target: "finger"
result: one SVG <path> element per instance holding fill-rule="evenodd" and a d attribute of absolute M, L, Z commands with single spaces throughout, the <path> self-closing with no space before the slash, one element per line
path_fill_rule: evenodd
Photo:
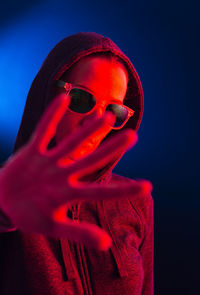
<path fill-rule="evenodd" d="M 125 152 L 127 148 L 131 145 L 131 146 L 135 145 L 138 139 L 137 135 L 134 131 L 130 130 L 125 130 L 115 135 L 111 138 L 106 141 L 95 151 L 86 157 L 76 162 L 68 168 L 68 172 L 70 176 L 69 179 L 73 185 L 76 180 L 82 176 L 89 174 L 99 169 L 104 167 L 113 159 L 117 159 L 121 154 Z"/>
<path fill-rule="evenodd" d="M 52 198 L 51 202 L 51 206 L 52 210 L 61 206 L 67 202 L 72 202 L 79 200 L 97 200 L 95 201 L 107 199 L 126 198 L 135 198 L 147 196 L 151 194 L 153 187 L 151 182 L 147 180 L 139 180 L 135 181 L 133 180 L 130 182 L 125 183 L 121 183 L 97 184 L 93 184 L 87 185 L 79 183 L 76 183 L 76 187 L 73 187 L 70 192 L 67 193 L 66 189 L 61 187 L 57 188 L 56 193 L 56 198 Z"/>
<path fill-rule="evenodd" d="M 106 112 L 102 117 L 95 119 L 91 121 L 86 125 L 83 126 L 85 127 L 80 127 L 74 132 L 70 135 L 61 143 L 55 148 L 52 150 L 48 152 L 48 154 L 52 159 L 56 160 L 60 158 L 69 154 L 76 148 L 93 133 L 98 130 L 101 129 L 107 128 L 107 126 L 111 124 L 112 125 L 114 121 L 114 117 L 110 112 Z M 58 165 L 60 165 L 62 161 L 60 161 L 59 163 L 58 161 Z"/>
<path fill-rule="evenodd" d="M 66 217 L 66 211 L 64 210 L 65 206 L 62 208 L 61 206 L 61 209 L 56 211 L 53 215 L 53 219 L 54 223 L 52 228 L 50 230 L 49 234 L 50 236 L 62 238 L 61 237 L 80 243 L 82 243 L 89 248 L 94 248 L 98 250 L 102 250 L 105 251 L 109 249 L 112 243 L 112 241 L 110 237 L 106 232 L 95 225 L 83 222 L 79 223 L 80 222 L 74 222 L 67 218 Z"/>
<path fill-rule="evenodd" d="M 76 192 L 74 195 L 73 200 L 77 199 L 78 200 L 102 200 L 106 199 L 127 198 L 136 198 L 146 196 L 150 194 L 151 194 L 153 187 L 151 182 L 146 180 L 140 180 L 136 181 L 130 181 L 132 182 L 125 184 L 121 183 L 114 184 L 116 183 L 106 184 L 105 185 L 93 184 L 86 187 L 88 188 L 83 189 L 83 186 L 80 185 L 79 188 L 76 188 Z"/>
<path fill-rule="evenodd" d="M 49 143 L 56 131 L 57 126 L 67 109 L 70 101 L 69 97 L 64 94 L 59 94 L 53 101 L 47 109 L 39 122 L 39 123 L 33 136 L 33 140 L 32 144 L 42 153 L 46 152 L 46 149 Z"/>
<path fill-rule="evenodd" d="M 94 225 L 86 223 L 76 223 L 72 221 L 66 217 L 67 205 L 63 205 L 50 216 L 46 210 L 38 211 L 38 208 L 31 208 L 31 219 L 27 216 L 27 222 L 20 225 L 20 222 L 18 222 L 17 228 L 26 233 L 37 233 L 57 238 L 65 238 L 76 242 L 83 243 L 88 247 L 106 251 L 108 250 L 112 243 L 111 239 L 105 231 Z"/>

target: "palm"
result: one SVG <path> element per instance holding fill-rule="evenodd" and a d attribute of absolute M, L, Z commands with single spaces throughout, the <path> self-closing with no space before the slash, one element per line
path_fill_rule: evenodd
<path fill-rule="evenodd" d="M 121 132 L 103 144 L 95 151 L 82 159 L 70 164 L 65 163 L 61 165 L 61 160 L 71 153 L 82 141 L 88 137 L 99 128 L 101 128 L 114 118 L 109 115 L 105 115 L 99 119 L 95 119 L 90 126 L 78 129 L 57 146 L 47 152 L 47 147 L 49 142 L 55 133 L 56 127 L 66 110 L 68 101 L 62 95 L 54 100 L 43 116 L 36 129 L 29 143 L 18 151 L 7 163 L 2 170 L 0 179 L 1 195 L 0 203 L 3 210 L 10 218 L 15 226 L 22 231 L 32 233 L 38 233 L 55 237 L 64 237 L 78 242 L 82 242 L 88 246 L 102 249 L 106 249 L 110 246 L 111 242 L 110 238 L 106 232 L 94 225 L 83 223 L 75 223 L 66 217 L 66 207 L 72 202 L 80 200 L 100 200 L 109 198 L 126 197 L 136 195 L 144 191 L 144 187 L 149 184 L 149 193 L 151 189 L 149 182 L 137 182 L 118 187 L 112 187 L 108 184 L 99 186 L 98 184 L 84 184 L 78 180 L 85 174 L 89 174 L 104 166 L 117 156 L 123 154 L 129 146 L 137 141 L 137 135 L 131 130 Z"/>

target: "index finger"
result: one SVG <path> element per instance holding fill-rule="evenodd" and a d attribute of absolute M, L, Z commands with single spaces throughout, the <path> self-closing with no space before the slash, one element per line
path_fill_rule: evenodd
<path fill-rule="evenodd" d="M 67 109 L 70 102 L 70 99 L 68 95 L 62 93 L 57 96 L 50 104 L 50 105 L 44 113 L 44 114 L 40 120 L 36 129 L 33 135 L 32 142 L 33 146 L 42 153 L 46 153 L 47 147 L 49 143 L 56 131 L 57 126 Z"/>

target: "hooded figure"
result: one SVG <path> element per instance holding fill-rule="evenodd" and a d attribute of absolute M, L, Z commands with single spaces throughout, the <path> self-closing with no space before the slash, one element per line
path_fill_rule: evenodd
<path fill-rule="evenodd" d="M 4 295 L 17 294 L 25 295 L 29 294 L 36 295 L 73 295 L 78 294 L 83 295 L 105 295 L 112 294 L 153 295 L 153 203 L 151 195 L 145 197 L 131 198 L 120 200 L 92 201 L 82 201 L 72 205 L 66 213 L 68 217 L 74 220 L 84 221 L 100 226 L 111 236 L 113 243 L 108 252 L 88 249 L 81 244 L 72 242 L 63 238 L 57 239 L 35 234 L 26 234 L 17 230 L 1 234 L 0 241 L 0 257 L 1 261 L 0 278 L 0 294 Z M 14 153 L 28 142 L 40 119 L 52 98 L 52 90 L 57 80 L 62 80 L 80 60 L 88 56 L 114 56 L 125 68 L 128 74 L 128 85 L 123 104 L 134 110 L 134 114 L 122 128 L 131 128 L 137 132 L 141 121 L 143 112 L 143 92 L 139 78 L 131 62 L 121 50 L 108 38 L 98 34 L 89 33 L 78 33 L 66 38 L 57 44 L 48 55 L 33 82 L 28 95 L 24 112 L 14 148 Z M 92 182 L 115 184 L 119 185 L 133 180 L 111 173 L 113 169 L 122 156 L 121 154 L 117 159 L 112 160 L 109 164 L 83 179 Z M 54 137 L 49 146 L 50 149 L 57 143 Z M 112 130 L 104 140 L 109 137 L 118 130 Z"/>

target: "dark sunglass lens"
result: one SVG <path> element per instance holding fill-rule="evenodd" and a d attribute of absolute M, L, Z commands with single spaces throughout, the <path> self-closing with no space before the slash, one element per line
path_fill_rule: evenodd
<path fill-rule="evenodd" d="M 70 95 L 71 100 L 70 102 L 69 109 L 70 109 L 75 112 L 80 113 L 86 113 L 90 111 L 95 105 L 96 104 L 96 100 L 93 95 L 88 92 L 81 89 L 75 88 L 71 90 L 69 95 Z"/>
<path fill-rule="evenodd" d="M 116 104 L 109 104 L 106 109 L 106 111 L 110 111 L 111 112 L 115 115 L 116 119 L 115 124 L 113 127 L 120 127 L 125 122 L 128 117 L 128 110 L 124 107 L 120 105 Z"/>

